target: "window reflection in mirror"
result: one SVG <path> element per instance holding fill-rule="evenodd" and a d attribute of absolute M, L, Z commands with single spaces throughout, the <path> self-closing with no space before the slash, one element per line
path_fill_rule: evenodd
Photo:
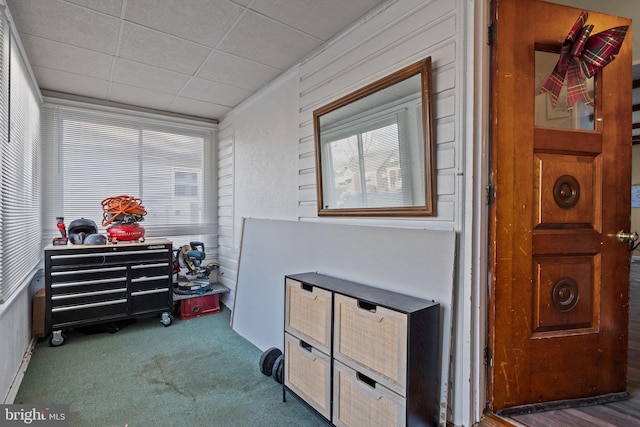
<path fill-rule="evenodd" d="M 314 112 L 318 182 L 318 215 L 400 216 L 433 215 L 433 182 L 431 132 L 429 100 L 430 72 L 430 58 L 417 63 Z"/>
<path fill-rule="evenodd" d="M 554 69 L 559 57 L 559 53 L 546 52 L 537 50 L 535 53 L 535 77 L 536 81 L 535 92 L 535 117 L 534 122 L 536 126 L 541 127 L 580 130 L 595 130 L 594 108 L 580 101 L 570 110 L 567 101 L 567 85 L 566 78 L 560 93 L 557 104 L 554 108 L 551 101 L 551 95 L 548 93 L 539 94 L 539 90 L 544 84 L 547 78 Z M 590 97 L 596 102 L 594 77 L 586 80 L 587 91 Z"/>

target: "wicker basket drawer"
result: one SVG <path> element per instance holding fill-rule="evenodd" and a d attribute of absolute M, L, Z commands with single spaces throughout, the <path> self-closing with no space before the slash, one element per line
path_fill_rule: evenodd
<path fill-rule="evenodd" d="M 341 426 L 406 426 L 406 400 L 387 388 L 337 361 L 334 361 L 334 368 L 333 425 Z"/>
<path fill-rule="evenodd" d="M 331 292 L 314 286 L 307 285 L 297 281 L 286 278 L 285 330 L 303 339 L 315 347 L 328 354 L 331 342 L 331 307 L 332 296 Z"/>
<path fill-rule="evenodd" d="M 285 332 L 285 352 L 284 381 L 285 385 L 295 392 L 322 415 L 326 418 L 330 418 L 331 388 L 331 369 L 330 357 L 317 349 L 312 347 L 303 341 Z"/>
<path fill-rule="evenodd" d="M 337 293 L 335 299 L 334 322 L 335 326 L 334 339 L 334 357 L 379 382 L 402 396 L 406 396 L 407 342 L 407 318 L 406 314 L 366 303 Z"/>

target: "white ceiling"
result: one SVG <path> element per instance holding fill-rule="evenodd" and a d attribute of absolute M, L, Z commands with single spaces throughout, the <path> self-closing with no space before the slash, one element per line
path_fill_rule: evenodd
<path fill-rule="evenodd" d="M 129 104 L 133 106 L 217 120 L 257 90 L 318 48 L 329 39 L 385 1 L 381 0 L 6 0 L 37 81 L 41 90 L 92 98 L 102 102 Z"/>

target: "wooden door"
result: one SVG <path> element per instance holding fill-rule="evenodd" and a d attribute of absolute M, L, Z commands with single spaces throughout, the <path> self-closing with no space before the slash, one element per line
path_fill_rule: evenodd
<path fill-rule="evenodd" d="M 561 46 L 582 10 L 534 0 L 493 0 L 493 12 L 497 36 L 492 45 L 492 73 L 491 178 L 495 199 L 491 206 L 491 278 L 490 282 L 488 408 L 494 411 L 528 404 L 604 396 L 622 397 L 626 389 L 628 294 L 630 252 L 628 244 L 618 242 L 616 234 L 630 226 L 631 128 L 631 28 L 616 58 L 595 76 L 595 112 L 585 120 L 592 123 L 593 130 L 575 130 L 547 127 L 547 123 L 568 113 L 548 108 L 542 126 L 534 124 L 546 110 L 537 107 L 536 51 L 560 51 Z M 616 26 L 630 25 L 630 20 L 589 11 L 587 24 L 595 24 L 592 35 Z"/>

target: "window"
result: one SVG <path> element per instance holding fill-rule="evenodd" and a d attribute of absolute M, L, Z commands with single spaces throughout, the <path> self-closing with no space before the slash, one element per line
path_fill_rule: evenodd
<path fill-rule="evenodd" d="M 40 103 L 39 92 L 34 88 L 29 71 L 15 40 L 11 36 L 9 26 L 4 12 L 0 11 L 0 138 L 1 144 L 0 179 L 0 303 L 4 303 L 18 290 L 28 283 L 30 277 L 37 267 L 42 256 L 41 235 L 41 223 L 40 125 Z"/>
<path fill-rule="evenodd" d="M 325 150 L 325 167 L 331 169 L 325 174 L 333 179 L 325 186 L 325 197 L 328 203 L 336 208 L 359 208 L 413 205 L 410 179 L 404 181 L 408 183 L 403 186 L 403 180 L 400 172 L 400 163 L 405 161 L 406 149 L 401 142 L 405 139 L 400 136 L 403 113 L 401 112 L 378 119 L 356 124 L 335 132 L 325 132 L 323 143 Z M 410 165 L 404 169 L 409 175 Z"/>
<path fill-rule="evenodd" d="M 200 193 L 199 188 L 199 171 L 194 171 L 174 170 L 174 196 L 178 198 L 197 198 Z"/>
<path fill-rule="evenodd" d="M 49 172 L 56 183 L 52 191 L 60 196 L 57 208 L 46 213 L 47 217 L 64 216 L 66 223 L 82 217 L 94 220 L 100 229 L 103 217 L 102 202 L 105 198 L 126 195 L 139 198 L 147 213 L 141 225 L 145 227 L 145 237 L 162 237 L 212 234 L 215 218 L 208 189 L 216 187 L 215 183 L 205 181 L 212 166 L 211 151 L 212 129 L 111 112 L 47 103 L 44 108 L 45 130 L 51 135 L 60 153 L 57 170 L 50 164 Z"/>

